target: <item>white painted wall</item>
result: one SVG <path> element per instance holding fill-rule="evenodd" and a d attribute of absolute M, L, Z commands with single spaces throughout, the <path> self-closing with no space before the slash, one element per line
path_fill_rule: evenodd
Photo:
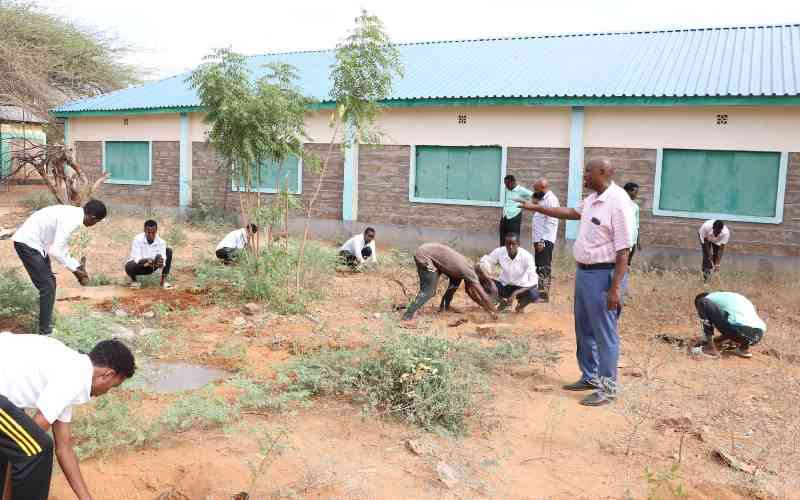
<path fill-rule="evenodd" d="M 675 108 L 592 108 L 586 109 L 584 136 L 585 147 L 656 148 L 715 149 L 766 151 L 800 151 L 800 107 L 711 107 L 695 108 L 691 107 Z M 717 114 L 728 114 L 728 125 L 716 125 Z"/>

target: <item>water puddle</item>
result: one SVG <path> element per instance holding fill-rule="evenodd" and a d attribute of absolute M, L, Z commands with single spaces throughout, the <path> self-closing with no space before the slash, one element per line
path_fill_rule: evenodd
<path fill-rule="evenodd" d="M 168 362 L 137 358 L 137 371 L 133 379 L 124 384 L 124 388 L 145 390 L 160 393 L 171 393 L 200 388 L 208 384 L 225 377 L 229 374 L 223 370 L 182 362 Z"/>

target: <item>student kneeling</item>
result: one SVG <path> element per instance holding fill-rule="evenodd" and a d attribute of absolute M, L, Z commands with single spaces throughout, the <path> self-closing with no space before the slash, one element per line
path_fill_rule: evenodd
<path fill-rule="evenodd" d="M 540 294 L 538 290 L 538 278 L 535 268 L 535 259 L 529 252 L 519 246 L 519 236 L 515 233 L 506 233 L 505 238 L 505 245 L 494 250 L 489 254 L 481 258 L 480 263 L 476 268 L 484 290 L 493 298 L 499 302 L 498 310 L 503 310 L 517 300 L 516 312 L 522 312 L 527 305 L 540 300 Z M 498 280 L 492 279 L 487 269 L 499 265 L 502 270 Z"/>
<path fill-rule="evenodd" d="M 341 246 L 339 254 L 342 263 L 354 270 L 368 261 L 373 263 L 377 263 L 377 255 L 375 243 L 375 230 L 369 226 L 363 233 L 354 236 Z"/>
<path fill-rule="evenodd" d="M 703 327 L 703 333 L 701 341 L 692 349 L 692 354 L 718 357 L 718 349 L 717 345 L 729 340 L 739 345 L 732 353 L 741 357 L 748 358 L 752 357 L 750 347 L 760 342 L 766 330 L 766 324 L 757 314 L 755 307 L 749 300 L 740 294 L 729 292 L 715 292 L 711 293 L 702 293 L 696 296 L 695 305 Z M 717 339 L 713 338 L 715 327 L 721 334 Z"/>
<path fill-rule="evenodd" d="M 166 280 L 170 272 L 173 253 L 171 248 L 167 248 L 164 240 L 157 236 L 157 223 L 153 220 L 147 220 L 144 225 L 144 232 L 136 236 L 132 242 L 130 259 L 125 266 L 125 271 L 131 281 L 130 288 L 141 288 L 141 284 L 137 280 L 137 276 L 144 275 L 149 275 L 161 269 L 161 277 L 160 284 L 163 289 L 173 288 Z"/>
<path fill-rule="evenodd" d="M 240 252 L 247 246 L 249 237 L 254 236 L 258 231 L 258 227 L 251 223 L 247 227 L 232 231 L 225 236 L 218 244 L 215 252 L 218 259 L 222 260 L 224 264 L 228 265 L 232 263 L 237 259 Z"/>
<path fill-rule="evenodd" d="M 61 469 L 77 498 L 84 499 L 91 497 L 80 470 L 79 463 L 72 446 L 72 406 L 88 402 L 93 397 L 101 396 L 134 375 L 136 362 L 130 350 L 118 340 L 100 341 L 87 356 L 69 348 L 57 340 L 46 336 L 18 334 L 3 331 L 0 335 L 0 497 L 5 493 L 16 500 L 47 500 L 49 492 L 54 451 Z M 32 417 L 27 415 L 23 409 L 31 409 L 37 411 Z M 46 432 L 52 427 L 53 438 Z M 10 484 L 5 483 L 10 476 Z"/>

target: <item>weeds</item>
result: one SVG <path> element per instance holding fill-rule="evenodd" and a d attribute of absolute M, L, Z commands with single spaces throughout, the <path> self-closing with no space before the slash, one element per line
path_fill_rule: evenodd
<path fill-rule="evenodd" d="M 234 387 L 240 390 L 238 401 L 239 406 L 244 410 L 249 411 L 260 411 L 281 412 L 286 410 L 291 402 L 303 402 L 308 400 L 312 392 L 305 390 L 294 390 L 278 391 L 271 383 L 263 381 L 258 381 L 242 376 L 238 376 L 230 379 L 230 384 Z"/>
<path fill-rule="evenodd" d="M 156 425 L 149 424 L 143 421 L 136 413 L 131 411 L 127 404 L 116 395 L 110 394 L 99 399 L 92 405 L 81 409 L 80 418 L 75 419 L 72 427 L 76 445 L 76 451 L 81 458 L 87 458 L 95 456 L 106 456 L 111 450 L 121 447 L 140 447 L 154 441 L 160 433 L 160 428 Z"/>
<path fill-rule="evenodd" d="M 273 433 L 266 429 L 262 431 L 262 436 L 259 442 L 259 457 L 257 461 L 247 463 L 251 473 L 251 482 L 248 491 L 251 495 L 255 490 L 255 488 L 259 479 L 264 473 L 269 463 L 273 461 L 276 456 L 280 455 L 287 446 L 286 442 L 288 437 L 288 432 L 284 429 L 279 429 Z"/>
<path fill-rule="evenodd" d="M 185 231 L 183 225 L 175 221 L 167 227 L 168 228 L 164 235 L 165 241 L 173 248 L 181 247 L 186 244 L 188 239 Z"/>
<path fill-rule="evenodd" d="M 446 339 L 390 332 L 386 337 L 374 339 L 367 348 L 357 350 L 321 351 L 300 359 L 294 363 L 282 374 L 293 390 L 304 390 L 313 395 L 326 394 L 344 394 L 363 404 L 366 410 L 381 415 L 393 415 L 429 430 L 442 430 L 447 433 L 459 435 L 466 431 L 466 416 L 477 413 L 480 406 L 479 395 L 487 393 L 485 374 L 493 365 L 511 359 L 518 359 L 528 352 L 522 345 L 507 345 L 501 348 L 484 348 L 469 342 L 454 343 Z"/>
<path fill-rule="evenodd" d="M 223 425 L 234 419 L 239 410 L 238 405 L 231 405 L 222 397 L 214 394 L 210 388 L 198 393 L 179 398 L 164 410 L 159 420 L 166 430 L 173 432 L 187 430 L 194 427 L 201 428 L 206 428 Z"/>
<path fill-rule="evenodd" d="M 48 191 L 43 190 L 30 195 L 23 199 L 21 203 L 32 212 L 53 205 L 57 204 L 57 201 L 53 195 Z"/>
<path fill-rule="evenodd" d="M 302 314 L 309 302 L 320 299 L 324 295 L 325 285 L 335 271 L 336 255 L 335 249 L 313 242 L 307 246 L 303 277 L 303 286 L 297 294 L 288 284 L 296 267 L 297 253 L 293 243 L 287 249 L 280 245 L 273 245 L 262 249 L 257 257 L 245 252 L 239 259 L 237 265 L 223 266 L 217 261 L 206 261 L 197 268 L 198 286 L 203 287 L 213 283 L 221 285 L 228 297 L 232 293 L 238 294 L 241 301 L 263 301 L 280 314 Z"/>
<path fill-rule="evenodd" d="M 103 273 L 99 273 L 91 275 L 89 281 L 88 286 L 101 286 L 114 285 L 119 283 L 120 281 L 110 277 Z"/>
<path fill-rule="evenodd" d="M 648 500 L 673 499 L 688 498 L 688 494 L 681 481 L 680 468 L 679 464 L 673 464 L 667 471 L 653 471 L 648 468 L 645 469 L 644 478 L 648 485 Z"/>
<path fill-rule="evenodd" d="M 17 270 L 13 268 L 0 268 L 0 317 L 8 317 L 28 321 L 32 323 L 36 320 L 38 308 L 38 294 L 29 281 L 21 277 Z"/>

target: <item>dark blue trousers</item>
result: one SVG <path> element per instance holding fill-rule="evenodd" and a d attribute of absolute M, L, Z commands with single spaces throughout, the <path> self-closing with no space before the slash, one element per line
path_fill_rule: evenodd
<path fill-rule="evenodd" d="M 608 393 L 615 393 L 619 352 L 618 318 L 621 314 L 621 307 L 615 311 L 609 311 L 607 305 L 608 290 L 611 286 L 614 269 L 598 269 L 586 270 L 578 268 L 576 273 L 574 309 L 577 350 L 577 359 L 582 375 L 582 380 L 597 386 L 598 390 Z M 627 284 L 627 274 L 623 280 L 621 293 L 623 297 Z"/>

